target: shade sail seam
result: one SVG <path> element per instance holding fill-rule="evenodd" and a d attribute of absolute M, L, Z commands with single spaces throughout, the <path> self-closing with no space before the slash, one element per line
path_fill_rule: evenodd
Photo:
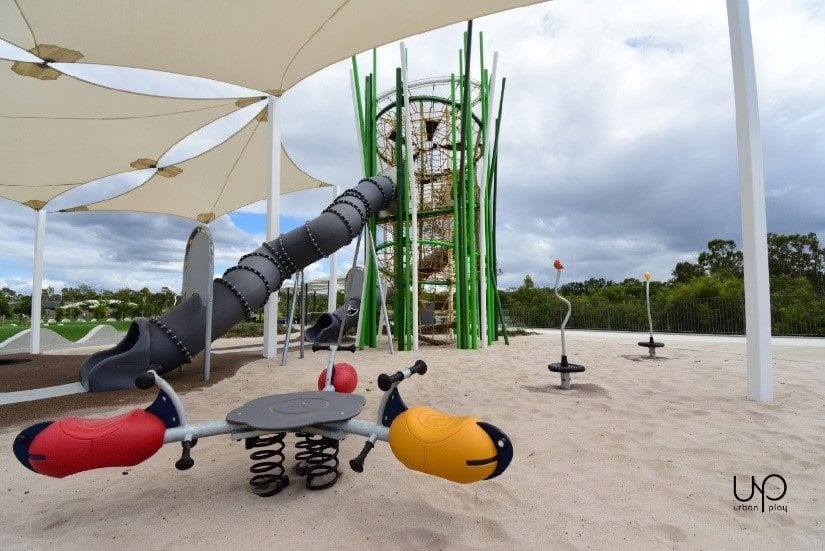
<path fill-rule="evenodd" d="M 349 3 L 349 0 L 344 0 L 344 2 L 337 7 L 332 14 L 323 21 L 307 39 L 295 52 L 284 69 L 279 87 L 283 90 L 284 84 L 284 80 L 294 62 L 304 49 L 312 40 L 326 25 L 332 19 Z"/>
<path fill-rule="evenodd" d="M 24 184 L 6 184 L 0 183 L 0 187 L 30 188 L 44 188 L 53 187 L 70 186 L 74 186 L 79 185 L 76 183 L 71 183 L 49 184 L 28 185 Z"/>
<path fill-rule="evenodd" d="M 223 184 L 212 205 L 211 212 L 215 212 L 218 203 L 222 197 L 227 185 L 241 158 L 244 154 L 249 144 L 260 126 L 261 122 L 257 120 L 256 124 L 235 160 L 231 168 L 227 174 Z"/>
<path fill-rule="evenodd" d="M 143 119 L 148 119 L 196 112 L 226 107 L 228 105 L 236 102 L 227 101 L 227 103 L 223 103 L 206 107 L 202 107 L 165 113 L 159 113 L 147 115 L 116 117 L 62 117 L 40 116 L 31 115 L 23 116 L 6 115 L 0 114 L 0 118 L 5 119 L 45 120 L 76 120 L 99 121 L 134 120 Z"/>
<path fill-rule="evenodd" d="M 32 27 L 27 18 L 20 5 L 19 4 L 18 0 L 13 0 L 33 39 L 34 47 L 37 51 L 37 56 L 42 59 L 42 55 L 40 53 L 39 43 L 36 37 Z"/>

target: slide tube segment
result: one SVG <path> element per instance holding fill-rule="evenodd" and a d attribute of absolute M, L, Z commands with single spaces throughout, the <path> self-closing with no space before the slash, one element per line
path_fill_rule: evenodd
<path fill-rule="evenodd" d="M 269 242 L 265 242 L 254 251 L 244 256 L 213 283 L 212 339 L 218 338 L 266 302 L 270 294 L 277 291 L 292 274 L 327 256 L 351 242 L 359 233 L 369 217 L 390 205 L 395 195 L 395 185 L 391 169 L 377 176 L 363 179 L 354 187 L 343 192 L 317 217 Z M 135 318 L 123 341 L 111 349 L 93 354 L 80 367 L 79 380 L 84 387 L 91 392 L 131 388 L 136 376 L 150 368 L 164 374 L 188 362 L 204 348 L 205 303 L 198 295 L 194 295 L 157 318 Z"/>
<path fill-rule="evenodd" d="M 305 330 L 304 336 L 307 341 L 315 343 L 335 343 L 339 342 L 339 337 L 356 328 L 361 305 L 364 276 L 363 269 L 355 268 L 349 272 L 345 289 L 345 300 L 343 304 L 332 312 L 322 314 L 314 325 Z"/>

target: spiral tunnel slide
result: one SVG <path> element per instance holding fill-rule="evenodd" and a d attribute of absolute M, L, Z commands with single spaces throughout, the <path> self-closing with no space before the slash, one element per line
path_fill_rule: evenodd
<path fill-rule="evenodd" d="M 244 256 L 213 283 L 212 337 L 218 338 L 265 303 L 270 295 L 281 287 L 282 283 L 296 272 L 325 257 L 351 242 L 359 233 L 370 215 L 388 207 L 394 198 L 395 184 L 391 169 L 377 176 L 361 180 L 356 186 L 343 192 L 317 217 L 269 242 L 265 242 L 254 251 Z M 198 295 L 193 295 L 173 309 L 156 318 L 135 318 L 122 342 L 113 348 L 95 353 L 86 359 L 80 368 L 79 379 L 84 388 L 92 392 L 131 388 L 137 376 L 151 368 L 162 374 L 187 363 L 204 348 L 205 316 L 206 305 Z"/>

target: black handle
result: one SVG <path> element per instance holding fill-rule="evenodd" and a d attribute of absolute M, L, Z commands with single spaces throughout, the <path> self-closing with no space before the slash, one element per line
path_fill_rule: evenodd
<path fill-rule="evenodd" d="M 312 344 L 312 351 L 315 352 L 323 350 L 329 350 L 334 345 L 329 344 L 325 344 L 314 342 Z M 342 345 L 338 346 L 336 350 L 343 351 L 356 352 L 357 347 L 355 343 L 348 345 Z"/>
<path fill-rule="evenodd" d="M 136 377 L 134 383 L 136 387 L 142 390 L 146 390 L 154 386 L 155 382 L 155 377 L 154 373 L 145 372 L 140 375 Z"/>
<path fill-rule="evenodd" d="M 364 464 L 366 457 L 373 448 L 374 444 L 368 440 L 365 444 L 362 450 L 358 456 L 350 460 L 349 463 L 353 471 L 360 473 L 362 473 Z"/>
<path fill-rule="evenodd" d="M 379 375 L 377 383 L 378 382 L 379 389 L 383 391 L 388 391 L 394 383 L 401 382 L 406 377 L 402 371 L 398 371 L 392 375 L 384 374 Z M 417 360 L 414 365 L 410 368 L 411 374 L 425 374 L 427 370 L 427 366 L 425 362 L 421 360 Z"/>

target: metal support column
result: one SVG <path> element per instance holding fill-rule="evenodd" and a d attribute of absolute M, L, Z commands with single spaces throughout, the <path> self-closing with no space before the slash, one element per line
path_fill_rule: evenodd
<path fill-rule="evenodd" d="M 773 384 L 771 338 L 771 324 L 765 200 L 762 149 L 758 109 L 757 91 L 748 5 L 748 0 L 727 0 L 727 7 L 733 75 L 738 147 L 746 312 L 747 398 L 758 401 L 770 401 L 773 396 Z"/>
<path fill-rule="evenodd" d="M 279 214 L 281 186 L 280 181 L 281 168 L 280 164 L 281 158 L 281 137 L 277 119 L 277 98 L 269 95 L 268 102 L 269 148 L 269 193 L 267 201 L 267 242 L 275 239 L 279 234 Z M 277 343 L 278 293 L 272 293 L 264 307 L 263 356 L 267 358 L 272 358 L 276 356 Z"/>

